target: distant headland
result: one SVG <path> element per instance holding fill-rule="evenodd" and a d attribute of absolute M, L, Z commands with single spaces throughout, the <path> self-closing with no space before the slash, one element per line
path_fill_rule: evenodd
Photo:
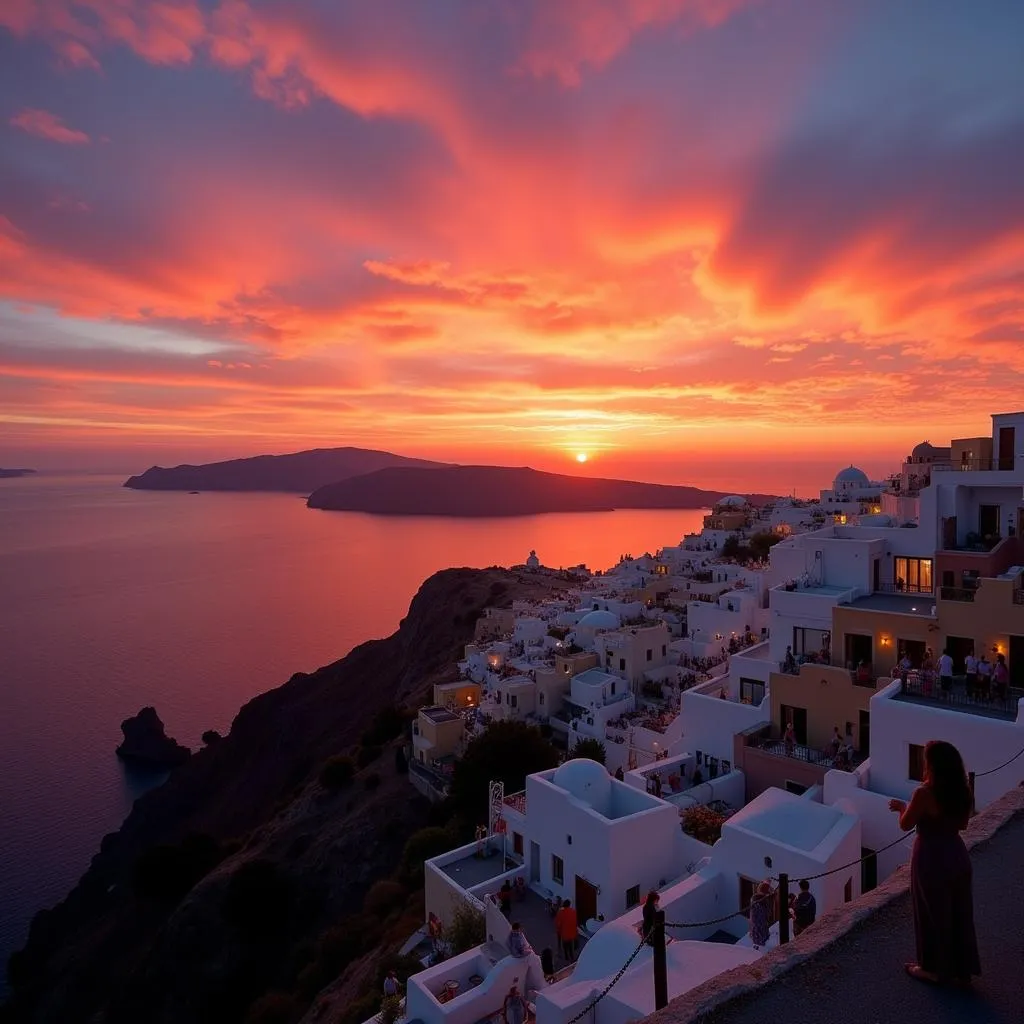
<path fill-rule="evenodd" d="M 0 479 L 17 478 L 35 474 L 36 470 L 28 468 L 0 468 Z"/>
<path fill-rule="evenodd" d="M 135 489 L 179 491 L 264 491 L 308 494 L 328 484 L 389 467 L 404 466 L 428 468 L 444 464 L 404 457 L 387 452 L 349 447 L 317 449 L 282 455 L 264 455 L 200 465 L 181 465 L 171 468 L 154 466 L 139 475 L 130 477 L 123 486 Z"/>
<path fill-rule="evenodd" d="M 313 491 L 307 502 L 310 508 L 398 515 L 429 515 L 463 517 L 503 517 L 559 512 L 594 512 L 621 509 L 683 509 L 707 507 L 720 501 L 727 493 L 690 487 L 562 475 L 525 468 L 482 466 L 450 466 L 428 469 L 409 467 L 389 468 L 339 481 Z M 770 495 L 748 495 L 753 504 L 768 502 Z"/>

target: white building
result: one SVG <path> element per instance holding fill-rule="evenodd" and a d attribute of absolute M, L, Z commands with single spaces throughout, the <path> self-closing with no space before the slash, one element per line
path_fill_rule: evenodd
<path fill-rule="evenodd" d="M 820 503 L 827 510 L 837 507 L 841 508 L 854 504 L 864 504 L 871 505 L 880 504 L 881 495 L 888 485 L 888 481 L 872 481 L 865 472 L 857 467 L 852 465 L 839 471 L 834 479 L 832 488 L 820 491 Z"/>

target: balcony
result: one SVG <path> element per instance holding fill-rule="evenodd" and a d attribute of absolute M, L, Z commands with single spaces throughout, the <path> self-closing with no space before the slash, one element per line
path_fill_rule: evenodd
<path fill-rule="evenodd" d="M 527 800 L 526 789 L 504 797 L 504 805 L 521 815 L 526 815 Z"/>
<path fill-rule="evenodd" d="M 952 601 L 970 603 L 975 601 L 976 588 L 952 587 L 944 586 L 940 588 L 940 598 L 944 601 Z"/>
<path fill-rule="evenodd" d="M 1024 605 L 1024 588 L 1020 589 L 1013 590 L 1013 603 L 1019 605 Z"/>
<path fill-rule="evenodd" d="M 1018 702 L 1024 695 L 1024 690 L 1011 687 L 1005 696 L 998 696 L 993 692 L 988 697 L 967 693 L 963 677 L 955 677 L 953 688 L 948 692 L 943 692 L 937 682 L 911 676 L 906 682 L 901 684 L 899 693 L 894 696 L 896 700 L 923 705 L 939 707 L 980 716 L 1005 720 L 1017 720 Z"/>
<path fill-rule="evenodd" d="M 865 756 L 858 752 L 854 752 L 852 762 L 841 752 L 839 756 L 835 756 L 829 751 L 814 748 L 801 744 L 794 744 L 791 750 L 787 751 L 785 742 L 781 739 L 763 738 L 755 735 L 748 737 L 747 745 L 755 748 L 763 753 L 782 758 L 789 758 L 827 769 L 852 770 L 865 760 Z"/>

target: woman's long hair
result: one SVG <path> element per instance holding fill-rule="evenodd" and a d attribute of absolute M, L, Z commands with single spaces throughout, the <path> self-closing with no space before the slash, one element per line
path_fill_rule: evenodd
<path fill-rule="evenodd" d="M 966 772 L 960 752 L 953 744 L 945 741 L 930 741 L 925 745 L 924 756 L 928 783 L 941 810 L 946 814 L 958 820 L 964 820 L 969 817 L 972 806 L 972 797 Z"/>

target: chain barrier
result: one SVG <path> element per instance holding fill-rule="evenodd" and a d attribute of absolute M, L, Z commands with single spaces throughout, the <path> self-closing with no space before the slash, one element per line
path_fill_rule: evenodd
<path fill-rule="evenodd" d="M 1019 751 L 1009 759 L 996 767 L 983 772 L 978 772 L 974 773 L 976 779 L 999 771 L 1008 766 L 1024 754 L 1024 748 Z"/>
<path fill-rule="evenodd" d="M 638 946 L 616 974 L 600 993 L 582 1010 L 568 1021 L 567 1024 L 578 1024 L 608 993 L 622 977 L 647 943 L 642 939 Z"/>
<path fill-rule="evenodd" d="M 745 906 L 727 915 L 714 919 L 696 922 L 665 922 L 665 928 L 692 928 L 705 927 L 726 922 L 739 915 L 746 915 L 749 911 L 754 902 L 753 900 Z M 767 896 L 775 896 L 778 892 L 778 886 L 775 886 Z M 778 881 L 773 878 L 769 881 Z"/>

